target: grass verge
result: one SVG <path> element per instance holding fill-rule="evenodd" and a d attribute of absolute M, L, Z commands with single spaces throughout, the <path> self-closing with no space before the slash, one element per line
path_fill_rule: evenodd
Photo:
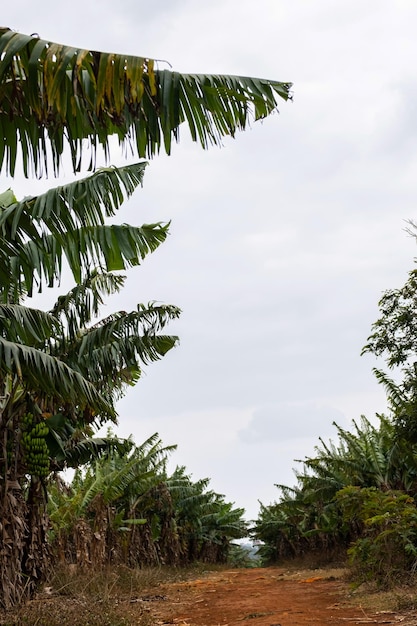
<path fill-rule="evenodd" d="M 39 591 L 34 598 L 14 611 L 0 612 L 0 626 L 153 626 L 151 611 L 152 602 L 164 600 L 158 593 L 158 586 L 164 583 L 185 580 L 202 573 L 202 566 L 189 569 L 157 568 L 131 569 L 123 566 L 107 568 L 96 572 L 80 570 L 71 566 L 63 566 L 55 570 L 48 581 Z"/>

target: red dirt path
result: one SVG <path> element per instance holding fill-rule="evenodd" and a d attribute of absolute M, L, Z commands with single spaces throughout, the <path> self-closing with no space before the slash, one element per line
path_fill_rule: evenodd
<path fill-rule="evenodd" d="M 416 622 L 404 621 L 404 617 L 387 611 L 371 614 L 349 602 L 348 586 L 339 580 L 319 576 L 305 577 L 306 573 L 289 573 L 280 567 L 256 569 L 234 570 L 211 573 L 201 579 L 180 583 L 172 583 L 158 588 L 158 595 L 153 599 L 151 611 L 157 625 L 198 626 L 273 626 L 314 626 L 370 624 L 411 624 Z"/>

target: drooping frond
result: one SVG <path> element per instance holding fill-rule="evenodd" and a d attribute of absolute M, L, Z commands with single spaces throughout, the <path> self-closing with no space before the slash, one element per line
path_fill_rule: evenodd
<path fill-rule="evenodd" d="M 63 251 L 77 282 L 82 280 L 81 268 L 88 268 L 93 264 L 107 271 L 125 270 L 129 267 L 139 265 L 146 255 L 153 251 L 165 240 L 168 233 L 168 224 L 155 223 L 157 224 L 145 224 L 139 227 L 131 226 L 127 224 L 115 225 L 105 225 L 86 227 L 65 234 L 59 237 L 58 243 Z"/>
<path fill-rule="evenodd" d="M 154 251 L 166 238 L 169 225 L 155 224 L 147 225 L 137 228 L 126 225 L 105 225 L 105 218 L 114 214 L 142 181 L 145 164 L 139 163 L 119 168 L 105 168 L 82 180 L 52 189 L 37 197 L 27 198 L 20 202 L 12 201 L 8 193 L 0 201 L 0 284 L 4 301 L 18 301 L 21 293 L 31 295 L 34 284 L 41 290 L 45 285 L 52 286 L 60 281 L 63 258 L 67 258 L 76 282 L 80 282 L 94 266 L 109 270 L 119 270 L 138 263 L 150 252 Z"/>
<path fill-rule="evenodd" d="M 148 253 L 152 252 L 166 239 L 168 232 L 168 224 L 155 223 L 134 227 L 126 224 L 89 226 L 66 232 L 61 235 L 44 234 L 23 243 L 10 255 L 0 253 L 0 260 L 4 260 L 3 271 L 5 278 L 2 284 L 4 297 L 9 296 L 12 289 L 16 288 L 18 296 L 22 288 L 31 296 L 35 284 L 41 292 L 43 286 L 51 287 L 59 283 L 62 271 L 62 262 L 65 258 L 76 282 L 81 282 L 89 273 L 92 268 L 98 268 L 103 271 L 125 270 L 129 267 L 139 265 Z"/>
<path fill-rule="evenodd" d="M 406 393 L 403 387 L 397 383 L 391 378 L 381 369 L 373 368 L 373 372 L 379 384 L 383 386 L 386 392 L 388 401 L 390 406 L 394 413 L 399 409 L 407 404 L 408 398 Z"/>
<path fill-rule="evenodd" d="M 153 157 L 162 147 L 170 154 L 172 139 L 179 140 L 179 126 L 185 122 L 193 138 L 205 148 L 210 144 L 219 144 L 222 138 L 248 126 L 251 120 L 263 118 L 276 111 L 279 98 L 289 100 L 291 83 L 247 77 L 212 75 L 193 75 L 155 69 L 155 60 L 140 57 L 85 50 L 50 42 L 3 28 L 0 32 L 0 132 L 4 140 L 0 144 L 0 165 L 13 175 L 20 146 L 25 176 L 32 170 L 39 176 L 49 170 L 46 156 L 48 144 L 52 151 L 54 173 L 58 171 L 65 143 L 69 143 L 74 171 L 80 170 L 82 153 L 89 150 L 91 157 L 90 168 L 94 168 L 97 146 L 101 145 L 107 156 L 109 149 L 109 136 L 116 134 L 120 142 L 135 147 L 140 157 Z"/>
<path fill-rule="evenodd" d="M 53 460 L 54 470 L 63 470 L 66 466 L 75 468 L 110 454 L 126 455 L 131 450 L 133 443 L 127 439 L 120 439 L 109 433 L 107 437 L 91 437 L 92 430 L 90 426 L 86 426 L 83 422 L 83 416 L 77 416 L 77 422 L 70 421 L 62 412 L 51 416 L 47 418 L 48 433 L 46 440 L 50 456 Z"/>
<path fill-rule="evenodd" d="M 51 315 L 62 320 L 65 325 L 69 342 L 73 341 L 82 328 L 84 328 L 92 321 L 93 317 L 98 317 L 100 308 L 103 303 L 103 296 L 111 295 L 120 291 L 125 281 L 125 277 L 120 275 L 107 272 L 101 272 L 94 270 L 88 274 L 84 281 L 72 289 L 65 295 L 59 297 L 50 312 Z"/>
<path fill-rule="evenodd" d="M 107 394 L 120 396 L 126 386 L 134 383 L 140 376 L 142 366 L 160 359 L 178 343 L 178 337 L 159 333 L 170 320 L 177 319 L 181 311 L 175 306 L 150 304 L 147 307 L 139 304 L 137 310 L 129 313 L 123 312 L 115 313 L 82 332 L 71 340 L 62 337 L 51 345 L 51 352 L 57 356 L 61 355 L 70 366 L 84 375 L 100 389 Z"/>
<path fill-rule="evenodd" d="M 2 373 L 7 372 L 18 377 L 27 389 L 54 399 L 74 403 L 77 407 L 82 408 L 87 405 L 101 415 L 111 419 L 116 416 L 113 408 L 96 389 L 93 385 L 80 374 L 58 359 L 35 348 L 10 341 L 0 336 L 0 369 Z"/>
<path fill-rule="evenodd" d="M 42 347 L 50 337 L 60 331 L 60 326 L 57 320 L 54 316 L 43 311 L 15 304 L 0 304 L 0 336 L 16 342 L 38 347 Z"/>
<path fill-rule="evenodd" d="M 2 235 L 14 240 L 17 235 L 32 237 L 33 233 L 33 223 L 37 224 L 43 232 L 50 232 L 60 234 L 79 227 L 86 227 L 104 224 L 105 218 L 113 216 L 119 210 L 122 203 L 134 193 L 138 186 L 142 184 L 146 162 L 141 162 L 121 167 L 111 167 L 101 168 L 91 175 L 85 178 L 52 188 L 43 194 L 35 197 L 28 197 L 19 202 L 15 201 L 4 206 L 6 199 L 1 206 L 0 225 Z"/>

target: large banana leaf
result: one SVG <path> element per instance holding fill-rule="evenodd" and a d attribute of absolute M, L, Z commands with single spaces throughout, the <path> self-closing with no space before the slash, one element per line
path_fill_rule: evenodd
<path fill-rule="evenodd" d="M 35 283 L 40 291 L 45 284 L 49 287 L 59 284 L 62 271 L 62 259 L 66 259 L 77 283 L 84 279 L 93 267 L 98 267 L 106 271 L 123 270 L 139 264 L 149 252 L 154 251 L 166 238 L 168 231 L 168 224 L 152 224 L 135 227 L 124 224 L 80 228 L 58 236 L 52 235 L 39 235 L 37 239 L 33 239 L 10 251 L 10 245 L 0 240 L 0 245 L 7 249 L 0 250 L 0 292 L 5 296 L 9 295 L 11 289 L 16 288 L 15 300 L 19 298 L 19 291 L 31 295 Z"/>
<path fill-rule="evenodd" d="M 119 274 L 107 273 L 98 272 L 96 269 L 87 275 L 84 281 L 77 285 L 65 295 L 59 296 L 54 306 L 50 312 L 52 316 L 61 320 L 66 329 L 66 333 L 69 342 L 72 342 L 82 329 L 86 327 L 92 321 L 93 317 L 97 318 L 100 311 L 100 307 L 103 303 L 103 296 L 108 296 L 117 293 L 123 287 L 126 277 Z"/>
<path fill-rule="evenodd" d="M 11 297 L 15 301 L 19 301 L 19 296 L 26 293 L 31 294 L 35 283 L 40 291 L 44 285 L 53 286 L 61 279 L 62 259 L 66 257 L 76 282 L 80 282 L 94 265 L 109 271 L 125 269 L 130 266 L 139 264 L 146 254 L 153 251 L 166 239 L 169 225 L 156 224 L 133 227 L 126 225 L 104 225 L 105 218 L 114 214 L 142 181 L 145 163 L 138 163 L 120 168 L 105 168 L 82 180 L 52 189 L 42 195 L 17 202 L 8 192 L 0 195 L 0 291 L 5 302 Z"/>
<path fill-rule="evenodd" d="M 104 223 L 106 217 L 113 217 L 123 202 L 131 196 L 138 186 L 142 184 L 146 162 L 141 162 L 118 168 L 114 167 L 100 168 L 92 175 L 65 185 L 55 187 L 36 197 L 28 197 L 19 202 L 10 194 L 10 190 L 0 195 L 0 234 L 13 242 L 24 236 L 31 238 L 38 236 L 37 225 L 40 230 L 61 234 L 79 227 L 97 226 Z"/>
<path fill-rule="evenodd" d="M 55 356 L 63 358 L 68 365 L 90 380 L 104 394 L 108 397 L 120 396 L 128 384 L 134 383 L 140 375 L 142 365 L 158 360 L 177 344 L 178 338 L 175 336 L 159 334 L 168 322 L 179 317 L 180 311 L 176 306 L 150 304 L 146 307 L 140 304 L 137 310 L 129 313 L 123 312 L 114 313 L 90 328 L 79 329 L 79 333 L 64 334 L 51 343 L 50 350 Z"/>
<path fill-rule="evenodd" d="M 74 171 L 80 170 L 82 152 L 91 153 L 90 167 L 94 169 L 97 146 L 101 145 L 107 155 L 110 135 L 117 134 L 120 141 L 135 147 L 140 157 L 153 157 L 162 147 L 170 154 L 172 139 L 179 140 L 179 126 L 185 121 L 193 138 L 205 148 L 210 144 L 218 144 L 222 138 L 248 126 L 251 120 L 265 117 L 277 109 L 278 100 L 290 98 L 291 83 L 237 76 L 181 74 L 173 71 L 156 69 L 154 59 L 85 50 L 50 42 L 3 28 L 0 32 L 0 134 L 4 139 L 0 144 L 0 169 L 3 165 L 13 175 L 20 147 L 25 176 L 32 172 L 38 175 L 48 172 L 47 145 L 52 149 L 54 173 L 58 171 L 65 142 L 69 143 Z"/>
<path fill-rule="evenodd" d="M 37 347 L 45 346 L 47 341 L 53 336 L 59 333 L 61 327 L 56 317 L 49 313 L 24 306 L 13 304 L 0 304 L 0 336 L 16 342 Z"/>
<path fill-rule="evenodd" d="M 80 466 L 94 461 L 103 456 L 115 453 L 119 454 L 120 456 L 128 454 L 132 447 L 132 442 L 128 439 L 120 439 L 110 435 L 106 437 L 90 437 L 89 427 L 85 430 L 79 429 L 80 423 L 75 426 L 62 414 L 57 414 L 47 419 L 47 423 L 49 432 L 46 438 L 50 456 L 53 460 L 54 465 L 54 469 L 62 470 L 68 467 L 76 468 Z"/>
<path fill-rule="evenodd" d="M 7 340 L 0 336 L 0 372 L 6 372 L 18 377 L 27 389 L 49 398 L 66 402 L 71 402 L 76 406 L 80 408 L 87 405 L 96 412 L 100 414 L 102 418 L 106 417 L 111 419 L 115 419 L 115 412 L 113 408 L 87 379 L 60 360 L 35 348 Z"/>
<path fill-rule="evenodd" d="M 2 375 L 8 374 L 13 376 L 22 389 L 44 398 L 56 406 L 64 406 L 79 417 L 87 410 L 90 417 L 96 415 L 100 421 L 115 417 L 114 401 L 122 395 L 127 386 L 136 382 L 141 373 L 142 365 L 158 360 L 177 344 L 177 337 L 159 334 L 169 321 L 178 317 L 180 312 L 177 307 L 165 305 L 138 305 L 137 310 L 130 313 L 123 312 L 115 313 L 88 329 L 85 324 L 90 321 L 93 312 L 97 314 L 102 294 L 111 293 L 118 287 L 118 280 L 112 281 L 108 275 L 102 277 L 96 273 L 92 278 L 73 290 L 49 313 L 14 304 L 0 304 L 0 371 Z M 88 292 L 99 299 L 83 304 L 81 300 Z M 68 333 L 68 311 L 70 311 L 71 333 Z M 94 286 L 94 279 L 105 279 Z"/>

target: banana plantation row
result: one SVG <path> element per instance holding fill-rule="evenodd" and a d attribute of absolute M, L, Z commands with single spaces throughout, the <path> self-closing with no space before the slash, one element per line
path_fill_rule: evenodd
<path fill-rule="evenodd" d="M 282 559 L 312 555 L 328 560 L 348 556 L 353 574 L 358 581 L 372 581 L 384 586 L 414 580 L 417 562 L 417 272 L 412 269 L 403 288 L 386 291 L 379 304 L 380 318 L 373 324 L 373 331 L 363 351 L 384 357 L 387 366 L 395 371 L 395 381 L 379 368 L 374 370 L 377 379 L 385 388 L 387 395 L 388 415 L 378 415 L 371 421 L 364 417 L 354 423 L 349 431 L 337 426 L 337 442 L 320 440 L 315 450 L 315 455 L 304 460 L 302 470 L 296 473 L 296 487 L 279 486 L 281 496 L 278 502 L 262 507 L 254 530 L 256 537 L 264 542 L 260 552 L 267 562 L 276 562 Z M 415 235 L 416 227 L 411 223 L 409 232 Z"/>
<path fill-rule="evenodd" d="M 164 565 L 184 566 L 197 561 L 217 563 L 227 562 L 230 539 L 243 537 L 247 531 L 242 509 L 234 508 L 232 504 L 225 502 L 224 497 L 210 490 L 208 479 L 193 481 L 183 467 L 178 467 L 171 475 L 167 474 L 167 458 L 176 446 L 164 447 L 156 434 L 138 447 L 130 440 L 122 441 L 109 436 L 106 453 L 88 465 L 85 471 L 78 470 L 69 486 L 57 474 L 49 486 L 48 510 L 51 527 L 50 545 L 56 561 L 75 564 L 84 568 L 120 563 L 133 567 Z"/>

